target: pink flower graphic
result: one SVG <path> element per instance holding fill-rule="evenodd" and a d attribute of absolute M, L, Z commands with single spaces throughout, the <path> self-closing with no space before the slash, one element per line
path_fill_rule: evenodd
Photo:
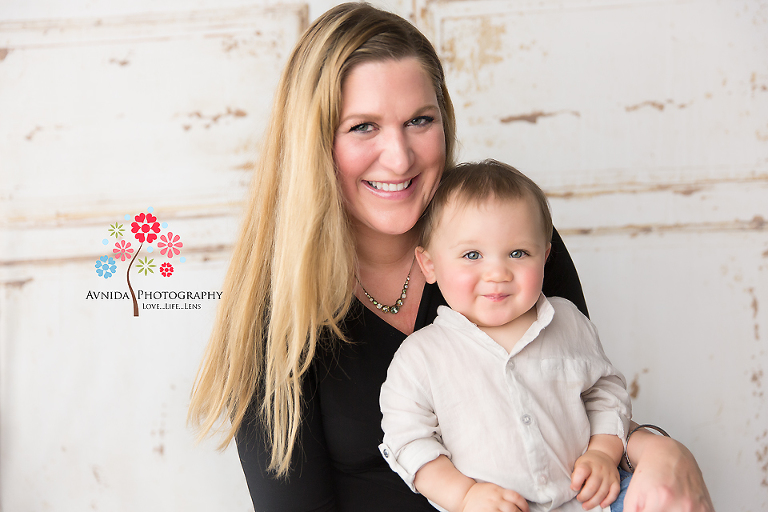
<path fill-rule="evenodd" d="M 183 247 L 183 243 L 179 242 L 181 236 L 175 235 L 170 231 L 165 235 L 161 235 L 160 239 L 161 241 L 156 245 L 160 248 L 162 248 L 161 253 L 162 255 L 166 255 L 169 259 L 176 255 L 180 254 L 179 248 Z"/>
<path fill-rule="evenodd" d="M 115 248 L 113 249 L 114 257 L 117 260 L 124 261 L 131 258 L 131 254 L 135 251 L 131 247 L 131 243 L 124 240 L 119 240 L 121 241 L 115 243 Z"/>
<path fill-rule="evenodd" d="M 135 221 L 131 225 L 131 232 L 135 234 L 135 238 L 140 242 L 145 243 L 143 242 L 152 243 L 157 237 L 157 235 L 160 231 L 160 225 L 156 217 L 149 213 L 146 214 L 142 213 L 135 216 Z"/>
<path fill-rule="evenodd" d="M 170 263 L 166 262 L 160 266 L 160 272 L 163 277 L 170 277 L 173 273 L 174 269 L 172 265 Z"/>
<path fill-rule="evenodd" d="M 109 237 L 115 237 L 112 253 L 101 257 L 96 263 L 96 272 L 99 277 L 106 278 L 113 276 L 117 270 L 118 262 L 127 262 L 126 281 L 133 305 L 133 317 L 139 316 L 139 305 L 136 293 L 131 282 L 131 270 L 135 265 L 134 274 L 137 272 L 145 277 L 158 274 L 164 277 L 172 277 L 175 271 L 172 259 L 180 254 L 184 245 L 181 241 L 179 235 L 167 230 L 169 226 L 166 222 L 160 223 L 152 207 L 148 207 L 143 213 L 124 215 L 125 224 L 116 222 L 108 227 Z M 168 260 L 164 263 L 160 261 L 154 263 L 158 255 L 153 255 L 154 260 L 148 257 L 139 258 L 143 245 L 148 245 L 145 252 L 152 253 L 156 249 Z M 177 266 L 186 261 L 184 255 L 176 258 Z M 134 241 L 126 233 L 129 222 Z M 109 246 L 110 242 L 108 238 L 101 239 L 102 245 Z"/>

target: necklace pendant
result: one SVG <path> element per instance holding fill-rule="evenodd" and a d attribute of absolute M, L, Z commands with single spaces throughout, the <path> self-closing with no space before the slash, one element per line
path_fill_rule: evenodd
<path fill-rule="evenodd" d="M 364 294 L 377 309 L 385 313 L 397 314 L 403 305 L 406 298 L 409 280 L 410 280 L 410 269 L 402 289 L 401 296 L 393 305 L 389 306 L 381 304 L 376 300 L 367 292 L 358 279 L 358 282 Z M 411 267 L 412 268 L 415 261 L 415 255 Z"/>

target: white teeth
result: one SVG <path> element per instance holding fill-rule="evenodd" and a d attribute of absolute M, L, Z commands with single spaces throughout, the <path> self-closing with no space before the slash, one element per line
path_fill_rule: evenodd
<path fill-rule="evenodd" d="M 369 184 L 374 188 L 378 190 L 387 191 L 401 191 L 410 186 L 412 180 L 407 180 L 406 182 L 396 183 L 398 184 L 393 183 L 377 182 L 368 181 Z"/>

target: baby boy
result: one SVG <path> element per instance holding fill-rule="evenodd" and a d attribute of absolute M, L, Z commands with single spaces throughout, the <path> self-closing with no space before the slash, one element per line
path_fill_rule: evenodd
<path fill-rule="evenodd" d="M 440 306 L 435 322 L 407 337 L 394 357 L 381 392 L 384 438 L 380 450 L 389 464 L 414 491 L 420 492 L 442 511 L 557 511 L 606 510 L 619 494 L 618 469 L 632 410 L 624 378 L 606 358 L 593 324 L 567 300 L 541 294 L 545 263 L 551 247 L 552 223 L 546 196 L 534 182 L 512 167 L 490 160 L 466 165 L 447 171 L 423 219 L 423 233 L 415 256 L 428 282 L 437 283 L 449 307 Z"/>

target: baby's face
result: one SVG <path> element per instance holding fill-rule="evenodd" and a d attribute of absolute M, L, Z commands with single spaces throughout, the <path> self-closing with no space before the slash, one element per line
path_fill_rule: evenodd
<path fill-rule="evenodd" d="M 444 297 L 451 308 L 461 313 L 480 327 L 498 327 L 512 323 L 535 305 L 541 292 L 545 263 L 550 245 L 544 234 L 541 217 L 530 199 L 502 200 L 492 198 L 479 205 L 457 206 L 453 200 L 447 204 L 428 247 L 418 257 L 419 263 L 429 283 L 437 282 Z"/>

